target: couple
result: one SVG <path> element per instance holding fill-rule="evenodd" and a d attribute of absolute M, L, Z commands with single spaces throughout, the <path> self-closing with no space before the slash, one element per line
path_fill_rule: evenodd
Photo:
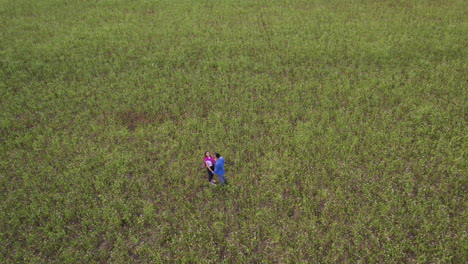
<path fill-rule="evenodd" d="M 210 152 L 206 151 L 208 152 L 205 152 L 204 162 L 204 166 L 206 167 L 210 184 L 215 185 L 216 185 L 214 180 L 213 178 L 214 174 L 218 175 L 218 177 L 222 185 L 226 185 L 227 181 L 225 177 L 224 164 L 224 159 L 219 153 L 215 153 L 214 157 L 211 156 Z"/>

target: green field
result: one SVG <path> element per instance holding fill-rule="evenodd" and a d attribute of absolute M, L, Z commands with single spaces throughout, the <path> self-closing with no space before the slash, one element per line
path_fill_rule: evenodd
<path fill-rule="evenodd" d="M 140 0 L 0 0 L 0 263 L 464 263 L 468 262 L 467 167 L 468 8 L 464 0 L 308 0 Z M 225 157 L 229 187 L 209 186 L 203 164 L 204 151 L 219 152 Z"/>

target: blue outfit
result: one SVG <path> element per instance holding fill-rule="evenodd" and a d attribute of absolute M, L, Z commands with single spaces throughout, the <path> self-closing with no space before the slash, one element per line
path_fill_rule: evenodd
<path fill-rule="evenodd" d="M 227 181 L 225 177 L 225 173 L 224 166 L 225 162 L 223 156 L 216 160 L 215 167 L 213 174 L 219 175 L 218 176 L 218 177 L 222 185 L 228 184 L 227 183 Z"/>

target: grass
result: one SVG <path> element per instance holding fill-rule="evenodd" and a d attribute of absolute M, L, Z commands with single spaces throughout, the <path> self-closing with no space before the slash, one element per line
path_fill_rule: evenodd
<path fill-rule="evenodd" d="M 0 231 L 0 259 L 6 263 L 462 263 L 467 260 L 466 195 L 466 113 L 467 25 L 465 1 L 319 1 L 282 0 L 274 1 L 126 1 L 0 0 L 0 105 Z M 211 187 L 207 182 L 201 159 L 205 150 L 222 153 L 226 160 L 228 188 Z"/>

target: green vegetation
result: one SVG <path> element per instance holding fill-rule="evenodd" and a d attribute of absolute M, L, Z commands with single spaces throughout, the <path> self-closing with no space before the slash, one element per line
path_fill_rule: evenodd
<path fill-rule="evenodd" d="M 156 0 L 134 1 L 112 0 L 0 0 L 0 250 L 1 263 L 466 263 L 468 250 L 466 201 L 467 179 L 466 95 L 468 63 L 466 2 L 462 0 L 404 1 L 340 0 L 196 0 Z M 229 187 L 209 186 L 202 163 L 205 150 L 224 154 Z"/>

